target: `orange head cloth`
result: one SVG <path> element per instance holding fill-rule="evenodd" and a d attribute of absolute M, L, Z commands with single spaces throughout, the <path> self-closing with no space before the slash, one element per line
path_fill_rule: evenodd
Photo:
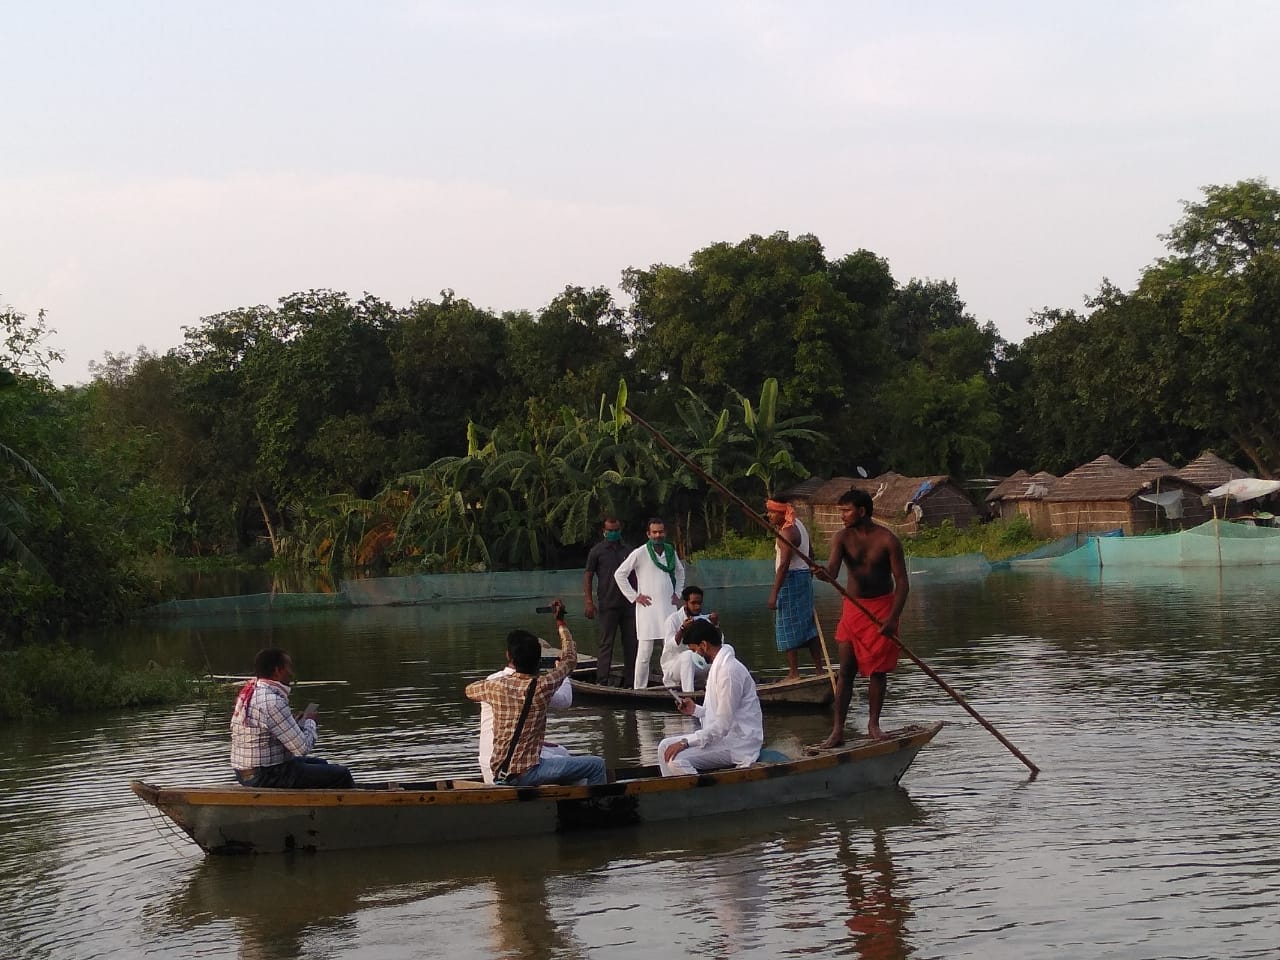
<path fill-rule="evenodd" d="M 772 500 L 766 500 L 766 510 L 770 512 L 781 512 L 785 514 L 785 520 L 782 526 L 784 527 L 792 525 L 796 518 L 795 510 L 790 503 Z"/>

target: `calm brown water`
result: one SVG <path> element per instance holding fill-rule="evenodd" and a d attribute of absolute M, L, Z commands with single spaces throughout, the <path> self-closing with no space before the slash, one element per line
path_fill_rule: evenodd
<path fill-rule="evenodd" d="M 1274 958 L 1280 948 L 1280 745 L 1280 569 L 1091 580 L 1005 572 L 967 583 L 917 580 L 904 624 L 911 645 L 1045 771 L 1037 780 L 913 667 L 903 665 L 893 679 L 885 725 L 940 717 L 950 723 L 904 778 L 904 790 L 684 825 L 466 847 L 237 859 L 209 858 L 151 817 L 126 788 L 131 776 L 171 783 L 224 781 L 230 692 L 216 703 L 0 728 L 0 957 L 462 958 L 819 956 L 953 958 Z M 243 672 L 258 647 L 275 643 L 292 649 L 303 679 L 345 678 L 349 684 L 302 695 L 322 702 L 322 754 L 351 764 L 360 778 L 403 778 L 474 771 L 476 712 L 459 694 L 464 681 L 499 665 L 504 631 L 539 620 L 523 602 L 350 611 L 336 614 L 137 625 L 101 641 L 125 661 L 180 660 L 220 672 Z M 580 707 L 551 721 L 555 739 L 617 761 L 652 760 L 657 740 L 684 722 L 676 716 Z M 754 666 L 776 663 L 762 591 L 742 589 L 709 595 L 742 657 Z M 767 716 L 768 737 L 820 738 L 825 717 Z M 578 616 L 570 621 L 588 650 L 593 629 Z M 825 607 L 828 636 L 834 630 L 834 602 Z"/>

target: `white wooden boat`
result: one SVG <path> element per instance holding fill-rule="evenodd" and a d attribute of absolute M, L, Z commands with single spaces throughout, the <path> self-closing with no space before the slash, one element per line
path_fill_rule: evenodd
<path fill-rule="evenodd" d="M 942 728 L 941 722 L 904 727 L 880 741 L 857 740 L 829 750 L 813 750 L 803 758 L 688 776 L 660 777 L 655 766 L 614 770 L 610 783 L 594 786 L 507 787 L 460 779 L 321 790 L 268 790 L 239 786 L 163 787 L 140 781 L 130 783 L 134 794 L 169 818 L 205 851 L 218 854 L 256 853 L 435 844 L 486 838 L 519 837 L 580 829 L 598 829 L 691 818 L 843 796 L 897 784 L 918 753 Z"/>
<path fill-rule="evenodd" d="M 808 675 L 795 680 L 778 680 L 757 683 L 757 692 L 762 709 L 796 708 L 808 709 L 825 707 L 833 701 L 832 683 L 827 675 Z M 588 675 L 575 671 L 571 681 L 575 702 L 606 702 L 623 706 L 666 709 L 674 707 L 674 700 L 671 692 L 661 684 L 660 678 L 655 678 L 657 684 L 640 689 L 599 684 L 583 677 L 594 677 L 594 673 Z M 699 690 L 687 695 L 700 703 L 705 691 Z"/>

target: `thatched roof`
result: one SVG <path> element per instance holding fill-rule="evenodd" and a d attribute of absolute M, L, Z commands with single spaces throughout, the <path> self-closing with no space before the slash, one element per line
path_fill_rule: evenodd
<path fill-rule="evenodd" d="M 1176 474 L 1176 469 L 1166 461 L 1158 457 L 1154 457 L 1145 461 L 1135 468 L 1137 472 L 1149 476 L 1166 476 L 1172 474 Z"/>
<path fill-rule="evenodd" d="M 1052 502 L 1127 500 L 1148 488 L 1149 480 L 1134 469 L 1125 466 L 1108 455 L 1102 455 L 1089 463 L 1079 466 L 1062 477 L 1044 500 Z"/>
<path fill-rule="evenodd" d="M 903 513 L 909 503 L 924 501 L 943 484 L 951 482 L 948 475 L 925 477 L 907 477 L 890 471 L 873 478 L 845 477 L 836 477 L 821 483 L 816 487 L 799 491 L 801 484 L 782 492 L 779 496 L 807 501 L 812 504 L 835 504 L 841 496 L 853 488 L 863 490 L 873 497 L 877 516 L 891 516 Z M 805 481 L 806 486 L 813 481 Z"/>
<path fill-rule="evenodd" d="M 1234 479 L 1248 478 L 1249 474 L 1219 457 L 1211 451 L 1206 450 L 1197 458 L 1175 473 L 1177 477 L 1205 491 L 1212 489 Z"/>
<path fill-rule="evenodd" d="M 777 496 L 784 499 L 801 501 L 813 504 L 835 504 L 840 496 L 847 492 L 858 482 L 862 482 L 858 478 L 836 477 L 829 480 L 811 478 L 780 492 Z"/>
<path fill-rule="evenodd" d="M 988 502 L 1007 500 L 1038 500 L 1043 498 L 1051 491 L 1058 481 L 1057 477 L 1046 471 L 1040 471 L 1033 475 L 1024 470 L 1019 470 L 996 486 L 984 499 Z"/>
<path fill-rule="evenodd" d="M 875 516 L 887 518 L 904 514 L 910 503 L 924 501 L 944 484 L 951 483 L 948 475 L 938 475 L 927 477 L 908 477 L 892 472 L 887 472 L 874 478 L 854 480 L 852 485 L 871 494 L 875 507 Z"/>

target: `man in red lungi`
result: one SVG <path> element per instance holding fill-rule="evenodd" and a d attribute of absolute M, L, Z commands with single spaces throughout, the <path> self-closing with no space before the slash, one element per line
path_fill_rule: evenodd
<path fill-rule="evenodd" d="M 842 565 L 848 567 L 847 590 L 858 602 L 857 606 L 846 597 L 836 635 L 840 661 L 839 688 L 832 733 L 822 746 L 833 747 L 843 743 L 855 672 L 868 677 L 868 735 L 875 740 L 884 738 L 879 721 L 887 687 L 887 673 L 897 665 L 899 655 L 898 634 L 900 616 L 910 589 L 901 541 L 892 531 L 872 521 L 873 499 L 864 491 L 852 489 L 837 500 L 845 527 L 834 535 L 824 578 L 835 583 Z"/>

